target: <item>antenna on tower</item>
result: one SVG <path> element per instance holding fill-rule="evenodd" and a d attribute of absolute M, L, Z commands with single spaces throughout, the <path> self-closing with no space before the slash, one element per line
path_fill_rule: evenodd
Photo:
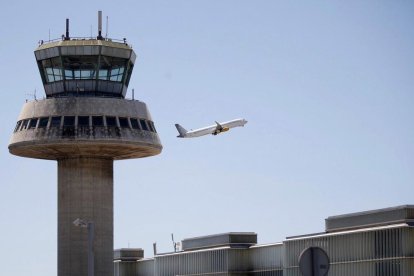
<path fill-rule="evenodd" d="M 64 40 L 70 40 L 69 33 L 69 20 L 67 17 L 66 22 L 66 34 Z"/>
<path fill-rule="evenodd" d="M 174 252 L 177 252 L 177 244 L 174 240 L 174 236 L 172 232 L 171 234 L 172 242 L 173 242 Z"/>
<path fill-rule="evenodd" d="M 33 97 L 34 100 L 37 101 L 36 93 L 36 91 L 37 93 L 36 88 L 33 93 L 26 93 L 27 96 L 29 96 Z M 26 101 L 27 103 L 27 98 Z"/>
<path fill-rule="evenodd" d="M 110 17 L 106 16 L 106 32 L 105 39 L 109 38 L 108 37 L 108 30 L 109 22 L 109 18 Z"/>
<path fill-rule="evenodd" d="M 97 38 L 98 40 L 102 40 L 103 36 L 102 38 L 102 11 L 98 11 L 98 34 Z"/>
<path fill-rule="evenodd" d="M 157 245 L 155 241 L 153 244 L 153 252 L 154 256 L 157 255 Z"/>

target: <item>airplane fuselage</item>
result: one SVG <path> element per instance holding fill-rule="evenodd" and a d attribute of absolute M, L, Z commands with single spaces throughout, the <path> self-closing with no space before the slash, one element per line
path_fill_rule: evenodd
<path fill-rule="evenodd" d="M 231 128 L 244 126 L 247 122 L 245 119 L 234 119 L 236 120 L 226 121 L 228 122 L 218 123 L 216 121 L 216 125 L 213 125 L 193 130 L 187 131 L 177 124 L 176 125 L 177 128 L 180 134 L 180 135 L 176 137 L 185 138 L 192 138 L 210 134 L 215 135 L 222 133 L 220 132 L 225 132 L 231 129 Z"/>

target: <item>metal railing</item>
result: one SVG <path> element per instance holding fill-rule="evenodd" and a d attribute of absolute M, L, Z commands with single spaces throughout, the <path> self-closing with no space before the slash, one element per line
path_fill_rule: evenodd
<path fill-rule="evenodd" d="M 88 37 L 70 37 L 69 40 L 81 41 L 90 40 L 99 40 L 111 42 L 121 43 L 130 46 L 132 49 L 132 45 L 127 43 L 127 39 L 126 38 L 120 39 L 107 38 L 103 37 L 101 39 L 97 39 L 97 37 L 90 36 Z M 65 41 L 66 39 L 64 35 L 60 36 L 62 37 L 46 40 L 39 40 L 39 46 L 44 44 L 56 42 L 61 41 Z"/>

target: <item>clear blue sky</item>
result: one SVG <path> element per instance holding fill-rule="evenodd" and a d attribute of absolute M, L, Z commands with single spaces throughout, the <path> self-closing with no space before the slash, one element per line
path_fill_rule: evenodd
<path fill-rule="evenodd" d="M 233 231 L 256 231 L 261 243 L 282 241 L 286 236 L 323 231 L 326 216 L 413 203 L 414 179 L 414 3 L 410 1 L 108 1 L 17 1 L 5 3 L 0 10 L 2 107 L 1 142 L 0 245 L 0 266 L 4 275 L 56 275 L 57 233 L 57 162 L 21 158 L 9 155 L 7 145 L 18 115 L 25 100 L 35 88 L 39 97 L 44 95 L 33 52 L 40 39 L 57 38 L 64 32 L 65 18 L 70 17 L 72 36 L 90 36 L 91 25 L 95 35 L 97 9 L 110 17 L 109 36 L 115 38 L 127 37 L 138 56 L 129 91 L 134 87 L 136 97 L 148 104 L 164 147 L 162 155 L 145 159 L 115 162 L 115 247 L 143 247 L 147 256 L 152 256 L 152 243 L 157 241 L 160 252 L 171 251 L 170 233 L 174 233 L 177 240 L 202 235 Z M 188 128 L 194 128 L 243 116 L 250 122 L 245 126 L 216 137 L 210 136 L 190 140 L 178 139 L 174 123 L 178 122 Z"/>

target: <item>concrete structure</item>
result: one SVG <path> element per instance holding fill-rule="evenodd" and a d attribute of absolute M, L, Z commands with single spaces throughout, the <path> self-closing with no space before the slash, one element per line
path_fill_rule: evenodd
<path fill-rule="evenodd" d="M 397 207 L 330 217 L 326 219 L 326 231 L 321 233 L 292 237 L 288 237 L 284 242 L 262 245 L 257 245 L 257 236 L 253 233 L 228 233 L 182 240 L 183 250 L 175 253 L 158 254 L 153 258 L 138 257 L 134 259 L 114 259 L 115 276 L 133 276 L 224 275 L 298 276 L 302 275 L 363 276 L 414 276 L 414 205 L 405 205 Z M 309 248 L 324 251 L 328 257 L 328 264 L 322 267 L 327 274 L 317 273 L 317 266 L 313 271 L 302 273 L 299 266 L 299 262 L 303 252 Z M 143 255 L 141 250 L 138 255 Z"/>
<path fill-rule="evenodd" d="M 46 94 L 46 99 L 29 102 L 24 105 L 9 144 L 10 153 L 20 156 L 58 161 L 58 276 L 88 276 L 88 253 L 93 253 L 94 275 L 109 276 L 113 274 L 113 161 L 118 160 L 151 156 L 161 153 L 162 147 L 149 112 L 144 102 L 133 100 L 126 100 L 125 96 L 136 58 L 134 51 L 125 41 L 117 42 L 102 38 L 100 32 L 96 39 L 70 39 L 67 20 L 67 31 L 62 40 L 43 43 L 34 51 Z M 94 225 L 93 252 L 88 252 L 88 230 L 72 224 L 77 218 Z"/>

